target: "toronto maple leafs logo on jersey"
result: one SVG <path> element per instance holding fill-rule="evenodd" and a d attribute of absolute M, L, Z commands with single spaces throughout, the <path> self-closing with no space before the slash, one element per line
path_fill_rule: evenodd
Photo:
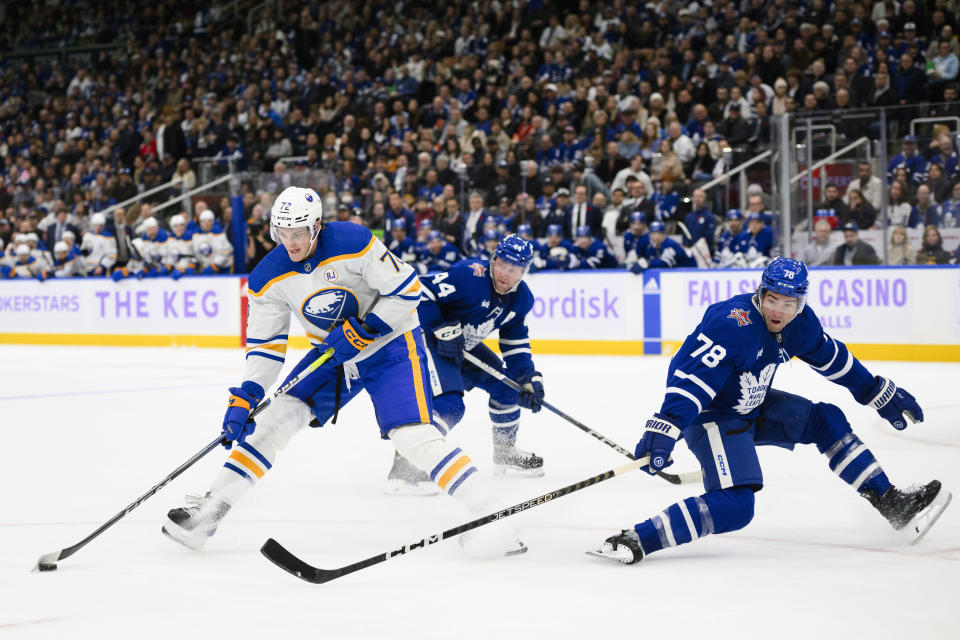
<path fill-rule="evenodd" d="M 740 397 L 734 408 L 740 415 L 747 415 L 762 404 L 777 367 L 777 363 L 770 363 L 761 370 L 758 377 L 749 371 L 745 371 L 740 374 Z"/>
<path fill-rule="evenodd" d="M 324 331 L 328 331 L 335 327 L 340 321 L 353 316 L 358 316 L 359 306 L 357 298 L 351 291 L 341 288 L 324 288 L 307 297 L 301 307 L 301 312 L 307 320 Z"/>
<path fill-rule="evenodd" d="M 466 349 L 469 350 L 479 344 L 497 328 L 497 320 L 503 312 L 503 307 L 497 306 L 491 312 L 479 325 L 465 324 L 463 328 Z"/>
<path fill-rule="evenodd" d="M 752 322 L 749 317 L 749 312 L 742 309 L 736 308 L 731 310 L 731 311 L 727 318 L 731 318 L 737 321 L 738 326 L 745 326 L 751 324 Z"/>

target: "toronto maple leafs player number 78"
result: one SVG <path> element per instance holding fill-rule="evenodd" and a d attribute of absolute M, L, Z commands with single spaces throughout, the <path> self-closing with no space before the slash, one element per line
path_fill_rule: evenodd
<path fill-rule="evenodd" d="M 676 441 L 682 437 L 703 467 L 705 492 L 672 505 L 658 514 L 617 535 L 611 536 L 593 554 L 631 564 L 660 549 L 692 542 L 707 535 L 734 531 L 747 525 L 754 516 L 754 495 L 764 484 L 756 449 L 757 445 L 774 445 L 792 450 L 796 444 L 814 444 L 826 458 L 829 468 L 863 497 L 914 544 L 930 529 L 952 498 L 937 480 L 905 491 L 893 485 L 868 447 L 855 435 L 843 412 L 834 404 L 820 403 L 771 387 L 777 367 L 795 356 L 832 382 L 845 386 L 859 403 L 872 407 L 897 430 L 905 429 L 907 421 L 923 422 L 923 411 L 912 395 L 889 379 L 872 375 L 842 342 L 825 333 L 814 311 L 804 303 L 808 285 L 807 268 L 799 261 L 778 256 L 764 270 L 756 293 L 741 294 L 710 306 L 669 364 L 666 392 L 659 412 L 646 421 L 643 436 L 636 448 L 636 458 L 650 456 L 649 464 L 642 468 L 652 475 L 667 466 Z"/>

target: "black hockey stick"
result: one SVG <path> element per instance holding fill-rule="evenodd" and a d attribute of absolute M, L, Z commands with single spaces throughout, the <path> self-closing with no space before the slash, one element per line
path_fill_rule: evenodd
<path fill-rule="evenodd" d="M 635 456 L 631 452 L 545 401 L 541 404 L 546 408 L 619 453 L 633 460 Z M 488 365 L 468 351 L 464 351 L 464 359 L 477 368 L 498 379 L 517 391 L 521 391 L 521 385 L 509 378 L 502 372 Z M 658 476 L 673 484 L 689 484 L 701 482 L 703 478 L 700 470 L 675 474 L 663 471 L 658 472 Z"/>
<path fill-rule="evenodd" d="M 474 529 L 544 504 L 553 500 L 639 468 L 648 462 L 649 458 L 645 457 L 562 488 L 541 495 L 514 505 L 505 509 L 438 533 L 433 534 L 401 547 L 340 568 L 327 570 L 311 566 L 287 550 L 273 538 L 268 539 L 261 548 L 261 553 L 280 568 L 303 580 L 316 584 L 322 584 L 416 550 L 424 548 Z"/>
<path fill-rule="evenodd" d="M 65 559 L 71 556 L 144 502 L 210 452 L 225 441 L 221 434 L 154 486 L 80 542 L 72 546 L 42 555 L 38 560 L 33 570 L 43 572 L 56 570 L 58 561 Z M 250 420 L 270 405 L 272 399 L 288 391 L 309 373 L 316 369 L 330 358 L 333 354 L 333 350 L 329 349 L 299 374 L 276 390 L 272 397 L 267 399 L 250 412 L 249 416 Z"/>

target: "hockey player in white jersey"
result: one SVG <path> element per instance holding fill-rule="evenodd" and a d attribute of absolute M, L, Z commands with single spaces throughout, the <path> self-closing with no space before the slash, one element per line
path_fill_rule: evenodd
<path fill-rule="evenodd" d="M 67 242 L 59 241 L 54 247 L 54 264 L 52 270 L 52 276 L 56 278 L 60 278 L 81 277 L 86 276 L 86 270 L 80 256 L 71 252 L 70 247 Z"/>
<path fill-rule="evenodd" d="M 344 221 L 323 224 L 320 198 L 312 189 L 289 187 L 278 196 L 271 210 L 271 235 L 278 244 L 250 273 L 246 364 L 243 384 L 232 388 L 222 430 L 228 446 L 236 444 L 207 493 L 187 506 L 170 510 L 162 532 L 193 550 L 201 548 L 227 512 L 272 468 L 280 451 L 298 430 L 336 420 L 337 410 L 364 389 L 373 401 L 381 438 L 390 440 L 398 452 L 429 474 L 437 485 L 476 515 L 489 507 L 492 500 L 468 454 L 446 440 L 431 422 L 432 405 L 422 332 L 416 311 L 422 288 L 414 270 L 396 257 L 365 227 Z M 314 348 L 294 367 L 286 380 L 292 379 L 330 349 L 334 355 L 270 404 L 253 423 L 247 418 L 277 378 L 285 361 L 291 314 L 297 318 Z M 467 553 L 507 555 L 526 551 L 512 529 L 484 527 L 460 536 Z"/>
<path fill-rule="evenodd" d="M 142 260 L 142 267 L 146 276 L 151 277 L 168 275 L 170 262 L 170 244 L 168 240 L 168 234 L 163 230 L 159 228 L 159 223 L 153 216 L 144 221 L 144 231 L 141 236 L 134 241 Z"/>
<path fill-rule="evenodd" d="M 91 216 L 90 223 L 90 230 L 82 237 L 81 250 L 85 256 L 84 261 L 87 271 L 87 275 L 94 276 L 106 276 L 116 261 L 117 251 L 116 238 L 105 229 L 106 220 L 103 214 L 96 213 Z"/>
<path fill-rule="evenodd" d="M 184 275 L 194 274 L 196 270 L 196 261 L 194 255 L 193 245 L 191 241 L 192 235 L 187 229 L 187 223 L 185 215 L 181 213 L 173 216 L 170 220 L 171 233 L 168 239 L 168 265 L 173 279 L 178 279 Z"/>
<path fill-rule="evenodd" d="M 48 276 L 43 264 L 35 257 L 31 254 L 29 246 L 25 243 L 21 243 L 16 247 L 14 259 L 7 258 L 6 263 L 0 269 L 0 276 L 7 278 L 36 278 L 42 281 Z"/>
<path fill-rule="evenodd" d="M 193 252 L 198 264 L 197 269 L 200 273 L 209 275 L 219 273 L 228 273 L 232 271 L 233 265 L 233 247 L 222 230 L 218 231 L 214 229 L 215 215 L 210 209 L 202 211 L 199 218 L 200 230 L 192 235 Z"/>

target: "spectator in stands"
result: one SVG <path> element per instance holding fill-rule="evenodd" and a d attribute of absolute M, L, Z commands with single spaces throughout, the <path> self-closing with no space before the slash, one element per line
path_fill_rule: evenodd
<path fill-rule="evenodd" d="M 941 208 L 941 228 L 952 228 L 960 226 L 960 180 L 951 187 L 951 194 L 949 198 L 943 201 Z"/>
<path fill-rule="evenodd" d="M 832 228 L 828 221 L 821 219 L 816 222 L 814 226 L 814 234 L 813 241 L 805 247 L 801 255 L 801 260 L 809 267 L 828 265 L 833 263 L 834 255 L 835 251 L 830 241 Z"/>
<path fill-rule="evenodd" d="M 862 193 L 857 189 L 848 189 L 846 196 L 849 198 L 849 209 L 847 213 L 847 217 L 839 219 L 840 227 L 848 222 L 853 222 L 857 224 L 859 228 L 864 229 L 872 228 L 876 222 L 877 214 L 876 210 L 870 203 L 866 201 Z"/>
<path fill-rule="evenodd" d="M 849 195 L 852 190 L 858 190 L 870 205 L 875 209 L 879 209 L 881 204 L 883 184 L 879 177 L 872 174 L 872 164 L 868 161 L 860 161 L 857 168 L 858 177 L 851 181 L 842 200 L 849 205 Z"/>
<path fill-rule="evenodd" d="M 576 230 L 583 226 L 589 227 L 591 236 L 600 236 L 602 227 L 602 212 L 587 202 L 587 186 L 581 185 L 574 189 L 573 202 L 564 210 L 565 219 L 564 226 L 565 230 Z"/>
<path fill-rule="evenodd" d="M 905 228 L 902 226 L 898 225 L 892 228 L 888 250 L 888 264 L 893 266 L 910 265 L 916 264 L 917 258 L 917 252 L 911 244 Z"/>
<path fill-rule="evenodd" d="M 840 266 L 848 266 L 871 265 L 879 264 L 879 259 L 874 248 L 867 243 L 859 239 L 859 228 L 855 223 L 849 222 L 842 228 L 844 236 L 844 243 L 837 248 L 834 255 L 833 264 Z"/>
<path fill-rule="evenodd" d="M 927 70 L 930 84 L 930 101 L 940 101 L 943 97 L 945 85 L 957 78 L 959 64 L 957 55 L 952 49 L 951 40 L 941 39 L 938 45 L 938 55 L 931 60 L 933 68 Z"/>
<path fill-rule="evenodd" d="M 948 264 L 951 259 L 951 255 L 943 247 L 943 243 L 942 238 L 937 228 L 933 225 L 928 225 L 924 228 L 923 239 L 921 247 L 917 254 L 917 264 L 924 264 L 928 265 L 939 264 Z"/>
<path fill-rule="evenodd" d="M 887 211 L 885 213 L 886 221 L 889 226 L 907 226 L 912 209 L 912 206 L 906 196 L 906 189 L 902 181 L 896 180 L 889 187 Z"/>
<path fill-rule="evenodd" d="M 684 168 L 687 179 L 696 182 L 702 182 L 712 180 L 712 172 L 716 162 L 711 155 L 707 142 L 700 142 L 697 146 L 694 155 L 686 164 Z"/>

